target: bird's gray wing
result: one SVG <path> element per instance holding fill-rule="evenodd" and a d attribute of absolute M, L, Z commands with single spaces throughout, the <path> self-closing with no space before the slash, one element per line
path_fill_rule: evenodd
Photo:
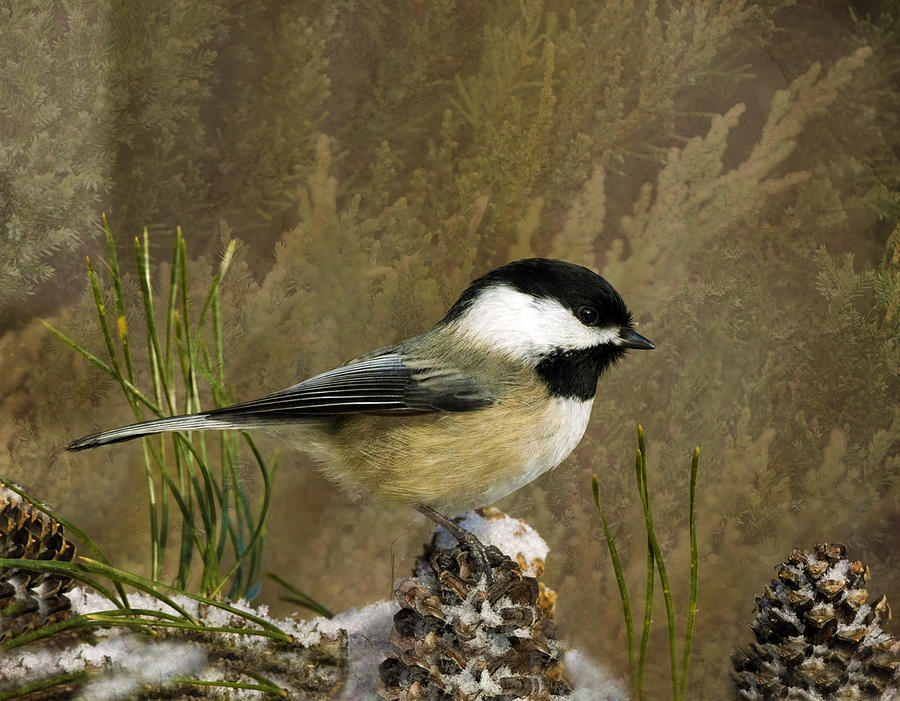
<path fill-rule="evenodd" d="M 347 364 L 270 395 L 254 400 L 196 414 L 157 419 L 84 436 L 67 445 L 68 450 L 81 450 L 169 431 L 218 430 L 268 427 L 308 419 L 325 419 L 361 413 L 391 415 L 470 411 L 492 404 L 497 398 L 479 387 L 470 375 L 446 361 L 419 359 L 399 352 L 395 346 L 368 354 Z"/>
<path fill-rule="evenodd" d="M 388 348 L 367 355 L 293 386 L 259 399 L 206 412 L 211 417 L 251 415 L 279 420 L 292 418 L 337 416 L 358 413 L 381 414 L 407 414 L 445 411 L 464 412 L 492 404 L 497 399 L 480 388 L 470 375 L 444 361 L 414 358 L 401 354 L 394 348 Z"/>

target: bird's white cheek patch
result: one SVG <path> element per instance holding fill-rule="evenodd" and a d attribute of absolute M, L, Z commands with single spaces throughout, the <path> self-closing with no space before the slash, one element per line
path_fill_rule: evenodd
<path fill-rule="evenodd" d="M 619 328 L 588 327 L 580 323 L 571 312 L 553 299 L 537 298 L 505 286 L 487 288 L 477 297 L 467 311 L 450 326 L 452 330 L 462 335 L 472 342 L 522 358 L 538 358 L 556 350 L 577 350 L 615 342 L 619 339 Z"/>

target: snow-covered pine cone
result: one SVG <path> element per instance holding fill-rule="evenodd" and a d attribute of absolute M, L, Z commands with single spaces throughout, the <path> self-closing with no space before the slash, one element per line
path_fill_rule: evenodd
<path fill-rule="evenodd" d="M 59 575 L 36 572 L 14 567 L 0 568 L 0 642 L 32 630 L 52 624 L 67 616 L 71 604 L 64 593 L 73 587 L 73 580 Z M 75 557 L 75 544 L 65 538 L 62 525 L 0 482 L 0 557 L 12 559 L 53 560 L 68 562 Z"/>
<path fill-rule="evenodd" d="M 883 632 L 880 625 L 881 619 L 889 610 L 885 596 L 870 604 L 867 588 L 870 570 L 860 562 L 848 560 L 845 544 L 816 544 L 812 553 L 796 550 L 777 568 L 777 576 L 756 599 L 758 613 L 751 626 L 757 641 L 736 651 L 732 657 L 735 671 L 733 677 L 738 698 L 756 701 L 789 699 L 820 700 L 894 699 L 900 682 L 900 641 Z"/>
<path fill-rule="evenodd" d="M 435 548 L 417 563 L 416 576 L 403 580 L 395 592 L 402 609 L 395 615 L 390 639 L 396 650 L 380 665 L 376 690 L 381 697 L 390 701 L 510 701 L 518 699 L 547 701 L 569 697 L 571 689 L 562 676 L 563 645 L 556 637 L 556 626 L 547 616 L 555 597 L 544 594 L 536 578 L 523 575 L 521 566 L 493 547 L 488 547 L 488 558 L 492 569 L 493 583 L 475 574 L 475 560 L 464 546 L 457 545 L 449 549 Z"/>

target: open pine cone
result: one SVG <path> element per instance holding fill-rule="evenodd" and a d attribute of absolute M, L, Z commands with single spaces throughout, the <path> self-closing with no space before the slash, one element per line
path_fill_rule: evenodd
<path fill-rule="evenodd" d="M 556 625 L 547 617 L 554 597 L 544 594 L 536 578 L 523 575 L 521 566 L 492 547 L 487 549 L 494 582 L 476 573 L 474 559 L 467 548 L 457 545 L 449 549 L 435 548 L 418 562 L 416 576 L 402 580 L 395 593 L 402 609 L 395 615 L 390 639 L 396 650 L 380 665 L 376 692 L 387 701 L 466 701 L 471 699 L 498 701 L 563 699 L 571 694 L 570 686 L 562 677 L 562 643 L 556 638 Z"/>
<path fill-rule="evenodd" d="M 900 677 L 900 642 L 881 630 L 880 621 L 890 611 L 884 596 L 869 605 L 867 586 L 870 571 L 860 561 L 847 560 L 845 544 L 816 544 L 813 553 L 796 550 L 778 568 L 777 577 L 756 600 L 758 613 L 751 626 L 757 641 L 736 651 L 732 658 L 735 671 L 733 677 L 738 698 L 759 701 L 790 699 L 835 699 L 846 700 L 895 698 Z"/>
<path fill-rule="evenodd" d="M 65 594 L 74 584 L 72 579 L 53 574 L 46 574 L 13 567 L 0 568 L 0 642 L 56 622 L 67 616 L 71 604 Z M 72 561 L 76 551 L 74 544 L 65 538 L 62 525 L 0 482 L 0 557 L 14 559 Z"/>

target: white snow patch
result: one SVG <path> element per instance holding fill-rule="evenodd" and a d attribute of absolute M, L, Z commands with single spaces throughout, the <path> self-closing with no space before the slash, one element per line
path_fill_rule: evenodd
<path fill-rule="evenodd" d="M 5 654 L 0 661 L 0 681 L 14 681 L 21 683 L 57 674 L 109 666 L 111 671 L 85 688 L 83 697 L 93 699 L 113 699 L 127 697 L 139 686 L 146 683 L 162 683 L 175 677 L 199 674 L 207 665 L 207 656 L 203 647 L 194 643 L 148 641 L 122 629 L 110 629 L 106 637 L 99 638 L 96 643 L 52 652 L 45 650 L 14 650 Z M 71 598 L 84 600 L 83 593 L 76 590 Z"/>
<path fill-rule="evenodd" d="M 488 696 L 494 696 L 502 694 L 502 688 L 499 683 L 493 680 L 487 670 L 482 670 L 479 682 L 479 687 L 481 691 Z"/>
<path fill-rule="evenodd" d="M 88 684 L 83 691 L 83 698 L 104 701 L 129 697 L 144 684 L 162 684 L 177 677 L 193 676 L 203 671 L 207 664 L 206 651 L 199 645 L 188 643 L 160 642 L 149 642 L 135 636 L 121 637 L 116 655 L 113 659 L 113 668 L 110 673 Z"/>
<path fill-rule="evenodd" d="M 529 576 L 536 576 L 533 566 L 535 560 L 545 561 L 550 548 L 533 527 L 523 521 L 504 514 L 501 516 L 486 518 L 473 510 L 463 516 L 458 525 L 471 532 L 487 545 L 494 545 L 514 561 L 520 553 L 524 559 L 527 567 L 523 572 Z M 438 527 L 437 547 L 449 549 L 457 544 L 457 540 Z"/>
<path fill-rule="evenodd" d="M 160 684 L 175 677 L 190 676 L 211 681 L 223 679 L 222 671 L 207 666 L 206 652 L 201 645 L 171 641 L 149 642 L 126 629 L 110 628 L 99 631 L 97 644 L 86 644 L 60 652 L 41 650 L 11 651 L 0 658 L 0 681 L 15 680 L 20 683 L 58 673 L 70 672 L 90 668 L 110 668 L 108 672 L 85 688 L 84 698 L 97 699 L 128 698 L 143 684 Z M 351 609 L 330 620 L 323 617 L 304 620 L 292 616 L 284 619 L 273 619 L 265 605 L 255 607 L 243 600 L 229 605 L 274 624 L 306 646 L 320 642 L 323 636 L 332 637 L 344 630 L 348 633 L 348 677 L 344 693 L 344 699 L 375 700 L 374 688 L 378 665 L 390 646 L 388 638 L 398 606 L 395 601 L 383 600 L 359 609 Z M 170 598 L 206 626 L 246 627 L 249 623 L 235 614 L 212 606 L 199 606 L 196 601 L 180 595 L 174 595 Z M 72 605 L 73 615 L 94 613 L 114 608 L 107 599 L 93 591 L 78 587 L 67 593 Z M 128 593 L 131 607 L 174 612 L 172 608 L 153 597 L 139 593 Z M 248 647 L 263 647 L 269 639 L 254 635 L 228 634 L 238 644 Z M 262 698 L 257 691 L 232 689 L 227 691 L 230 698 Z"/>
<path fill-rule="evenodd" d="M 503 624 L 503 620 L 499 613 L 492 608 L 490 602 L 486 600 L 482 603 L 481 610 L 481 618 L 484 623 L 489 626 L 499 626 Z"/>
<path fill-rule="evenodd" d="M 578 650 L 568 650 L 564 657 L 564 676 L 572 683 L 573 689 L 571 696 L 567 697 L 567 701 L 628 701 L 627 687 L 623 681 L 612 677 L 609 672 L 593 662 L 582 652 Z"/>
<path fill-rule="evenodd" d="M 381 699 L 375 695 L 374 690 L 378 667 L 390 646 L 389 635 L 393 625 L 393 617 L 399 607 L 394 601 L 382 600 L 359 609 L 352 609 L 337 616 L 328 623 L 347 630 L 348 634 L 348 673 L 343 698 L 349 700 Z"/>
<path fill-rule="evenodd" d="M 846 580 L 851 563 L 845 558 L 834 563 L 823 575 L 821 579 L 824 580 Z"/>

